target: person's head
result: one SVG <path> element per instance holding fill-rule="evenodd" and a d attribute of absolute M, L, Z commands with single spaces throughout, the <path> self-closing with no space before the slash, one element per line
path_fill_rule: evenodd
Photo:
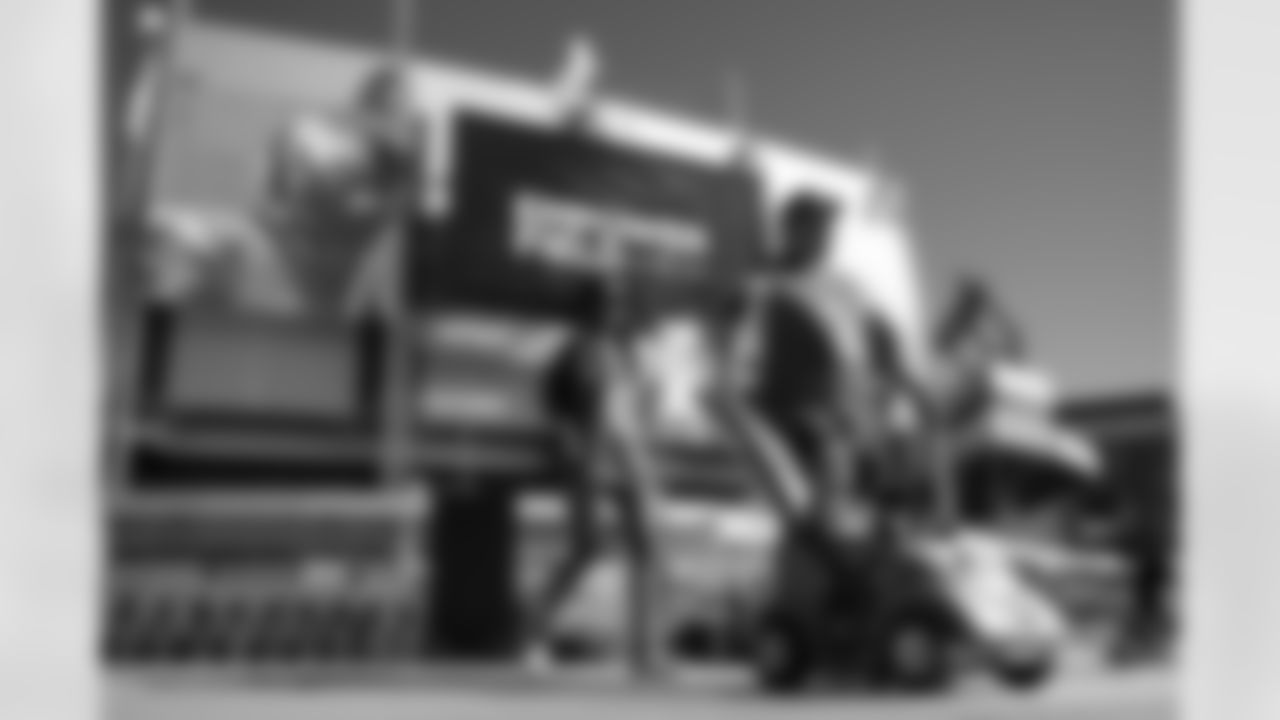
<path fill-rule="evenodd" d="M 788 200 L 781 210 L 779 222 L 780 226 L 781 245 L 775 256 L 777 268 L 785 272 L 806 270 L 812 267 L 826 256 L 838 216 L 838 208 L 833 200 L 815 191 L 806 190 L 796 194 Z"/>

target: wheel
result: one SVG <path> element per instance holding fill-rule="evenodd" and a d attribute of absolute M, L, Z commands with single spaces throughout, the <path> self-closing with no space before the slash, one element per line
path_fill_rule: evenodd
<path fill-rule="evenodd" d="M 954 635 L 948 632 L 944 624 L 925 615 L 909 615 L 893 621 L 885 628 L 886 633 L 881 640 L 879 678 L 893 687 L 916 692 L 937 692 L 949 688 L 955 680 L 958 651 Z"/>
<path fill-rule="evenodd" d="M 1006 661 L 997 666 L 996 673 L 999 678 L 1006 686 L 1019 691 L 1032 691 L 1041 687 L 1052 677 L 1055 667 L 1054 659 L 1048 654 L 1037 657 Z"/>
<path fill-rule="evenodd" d="M 808 680 L 813 668 L 813 655 L 804 635 L 793 624 L 775 620 L 763 624 L 752 643 L 753 666 L 760 686 L 771 692 L 790 692 L 800 689 Z"/>
<path fill-rule="evenodd" d="M 604 654 L 603 642 L 589 633 L 581 632 L 565 632 L 554 635 L 551 643 L 552 653 L 556 659 L 563 662 L 574 663 L 588 661 L 599 657 Z"/>
<path fill-rule="evenodd" d="M 682 627 L 676 632 L 674 641 L 679 655 L 690 659 L 705 660 L 715 656 L 715 640 L 713 630 L 701 624 L 690 624 Z"/>

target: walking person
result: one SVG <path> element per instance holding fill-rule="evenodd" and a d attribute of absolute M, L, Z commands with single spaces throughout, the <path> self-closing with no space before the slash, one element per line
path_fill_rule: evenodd
<path fill-rule="evenodd" d="M 544 400 L 557 434 L 556 481 L 562 483 L 567 497 L 568 549 L 558 566 L 554 567 L 543 591 L 534 598 L 526 631 L 525 662 L 534 672 L 544 670 L 551 661 L 550 642 L 557 617 L 606 547 L 599 515 L 605 504 L 613 505 L 629 572 L 628 654 L 633 670 L 643 678 L 662 676 L 666 668 L 667 639 L 664 608 L 666 578 L 657 529 L 661 477 L 651 438 L 649 394 L 637 369 L 633 349 L 636 328 L 612 287 L 600 280 L 584 286 L 577 303 L 580 327 L 560 351 L 545 379 Z"/>
<path fill-rule="evenodd" d="M 813 512 L 835 511 L 841 504 L 838 497 L 851 487 L 861 453 L 873 443 L 875 398 L 869 376 L 867 336 L 869 313 L 856 289 L 847 279 L 826 271 L 824 261 L 828 253 L 839 211 L 831 201 L 814 193 L 800 193 L 784 208 L 781 219 L 782 248 L 754 301 L 755 309 L 746 332 L 755 336 L 745 351 L 752 356 L 746 386 L 740 389 L 747 407 L 770 427 L 804 478 L 798 488 Z"/>
<path fill-rule="evenodd" d="M 897 527 L 884 506 L 892 470 L 886 454 L 895 438 L 890 419 L 901 362 L 895 338 L 853 279 L 831 268 L 829 261 L 839 213 L 833 202 L 815 193 L 802 193 L 785 206 L 779 222 L 783 245 L 763 282 L 750 294 L 736 343 L 727 360 L 732 370 L 722 374 L 730 383 L 716 394 L 722 415 L 787 528 L 778 562 L 780 583 L 806 585 L 823 577 L 860 635 L 858 647 L 878 648 L 886 611 L 879 585 L 891 570 L 893 553 L 880 551 L 897 545 Z M 868 672 L 874 670 L 875 653 L 858 658 Z M 816 560 L 824 570 L 814 572 Z"/>

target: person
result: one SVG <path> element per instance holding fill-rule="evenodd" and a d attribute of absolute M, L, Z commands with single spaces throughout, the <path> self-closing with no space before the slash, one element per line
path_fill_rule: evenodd
<path fill-rule="evenodd" d="M 833 202 L 820 194 L 802 191 L 783 206 L 779 227 L 782 243 L 766 276 L 751 292 L 739 322 L 735 349 L 729 352 L 728 384 L 716 394 L 723 421 L 755 471 L 785 525 L 777 561 L 779 584 L 820 588 L 848 611 L 861 648 L 878 648 L 889 595 L 877 589 L 893 579 L 902 536 L 900 523 L 887 506 L 895 468 L 886 455 L 896 439 L 891 410 L 902 395 L 889 391 L 902 382 L 901 353 L 891 330 L 852 279 L 832 269 L 828 261 L 839 211 Z M 851 661 L 873 671 L 875 654 L 868 652 Z"/>
<path fill-rule="evenodd" d="M 410 77 L 394 65 L 379 66 L 360 84 L 350 107 L 300 114 L 280 129 L 272 144 L 265 191 L 268 202 L 288 214 L 335 216 L 349 222 L 374 222 L 395 196 L 413 184 L 418 160 L 414 153 L 420 138 L 412 104 Z"/>
<path fill-rule="evenodd" d="M 359 87 L 352 105 L 337 111 L 303 114 L 284 127 L 271 150 L 264 197 L 264 214 L 306 303 L 324 305 L 348 314 L 360 314 L 376 301 L 377 287 L 390 285 L 383 276 L 392 269 L 390 232 L 404 230 L 419 188 L 423 129 L 412 103 L 410 78 L 401 67 L 389 64 L 375 68 Z"/>
<path fill-rule="evenodd" d="M 550 642 L 557 617 L 604 548 L 597 512 L 606 501 L 615 506 L 624 548 L 630 567 L 630 613 L 627 644 L 632 667 L 640 677 L 654 678 L 664 674 L 667 635 L 663 620 L 665 574 L 656 531 L 660 476 L 650 443 L 648 393 L 635 366 L 631 345 L 635 329 L 623 315 L 617 295 L 604 280 L 585 283 L 577 300 L 577 315 L 581 325 L 555 358 L 544 380 L 544 403 L 557 433 L 556 463 L 557 479 L 565 482 L 569 528 L 568 551 L 532 604 L 526 628 L 524 659 L 530 669 L 539 673 L 551 662 Z"/>
<path fill-rule="evenodd" d="M 867 334 L 870 312 L 850 281 L 825 271 L 824 266 L 838 214 L 834 203 L 815 192 L 800 192 L 783 209 L 780 228 L 783 242 L 763 291 L 757 295 L 756 371 L 746 391 L 748 404 L 765 420 L 809 481 L 815 510 L 835 510 L 842 504 L 836 501 L 853 480 L 859 455 L 871 446 L 875 427 L 871 405 L 875 402 L 869 375 L 870 362 Z"/>
<path fill-rule="evenodd" d="M 383 298 L 377 293 L 391 284 L 384 280 L 393 266 L 388 232 L 408 213 L 419 185 L 421 127 L 412 109 L 408 79 L 399 68 L 389 65 L 376 68 L 361 84 L 350 106 L 304 113 L 277 128 L 266 149 L 264 180 L 257 206 L 229 214 L 198 213 L 163 207 L 150 217 L 151 243 L 146 261 L 153 294 L 168 302 L 210 302 L 257 314 L 292 317 L 327 311 L 358 315 Z"/>

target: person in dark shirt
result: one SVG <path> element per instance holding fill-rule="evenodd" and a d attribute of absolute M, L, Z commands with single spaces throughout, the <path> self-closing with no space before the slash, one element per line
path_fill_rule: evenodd
<path fill-rule="evenodd" d="M 550 662 L 548 643 L 556 617 L 604 548 L 597 513 L 606 501 L 616 508 L 623 549 L 631 567 L 629 650 L 634 671 L 643 676 L 660 675 L 665 668 L 666 632 L 662 621 L 665 575 L 657 545 L 657 511 L 659 470 L 649 442 L 648 391 L 635 367 L 631 346 L 635 334 L 616 295 L 605 282 L 587 284 L 578 299 L 578 318 L 581 325 L 557 354 L 544 379 L 544 404 L 556 432 L 556 481 L 565 483 L 569 529 L 568 552 L 551 574 L 547 586 L 534 600 L 527 629 L 525 661 L 536 671 Z"/>
<path fill-rule="evenodd" d="M 836 509 L 836 497 L 847 487 L 856 473 L 861 447 L 870 443 L 875 430 L 874 396 L 870 373 L 872 359 L 868 333 L 871 314 L 852 283 L 823 270 L 838 210 L 832 202 L 814 193 L 800 193 L 783 209 L 781 230 L 784 243 L 774 265 L 774 274 L 757 302 L 758 348 L 757 372 L 747 392 L 749 402 L 779 436 L 810 482 L 815 509 Z"/>

